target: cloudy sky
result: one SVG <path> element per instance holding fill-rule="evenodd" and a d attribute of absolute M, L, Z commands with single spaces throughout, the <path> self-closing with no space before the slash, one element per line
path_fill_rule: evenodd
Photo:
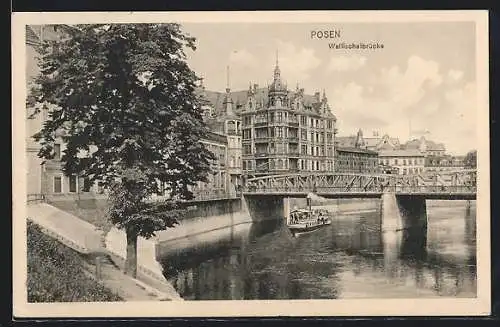
<path fill-rule="evenodd" d="M 277 50 L 283 79 L 291 89 L 295 89 L 297 84 L 310 94 L 324 89 L 328 97 L 333 113 L 338 117 L 339 135 L 351 135 L 361 128 L 366 136 L 370 136 L 376 131 L 398 137 L 404 142 L 408 139 L 411 125 L 412 137 L 418 137 L 425 133 L 427 138 L 445 143 L 450 153 L 464 153 L 476 147 L 475 36 L 474 23 L 462 22 L 418 23 L 286 24 L 251 23 L 183 24 L 184 30 L 197 39 L 197 51 L 188 53 L 190 66 L 204 78 L 205 87 L 210 90 L 223 91 L 226 85 L 226 67 L 230 65 L 230 87 L 235 90 L 247 89 L 250 82 L 264 86 L 271 82 Z M 358 42 L 383 44 L 384 49 L 368 50 L 337 50 L 329 48 L 329 42 Z M 323 39 L 311 39 L 311 30 L 340 30 L 340 38 L 327 40 Z"/>

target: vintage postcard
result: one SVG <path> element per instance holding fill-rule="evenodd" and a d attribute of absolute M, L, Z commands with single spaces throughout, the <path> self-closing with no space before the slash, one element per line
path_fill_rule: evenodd
<path fill-rule="evenodd" d="M 13 86 L 13 310 L 14 317 L 190 317 L 311 316 L 383 316 L 486 315 L 490 313 L 490 248 L 488 11 L 330 11 L 256 12 L 12 13 Z"/>

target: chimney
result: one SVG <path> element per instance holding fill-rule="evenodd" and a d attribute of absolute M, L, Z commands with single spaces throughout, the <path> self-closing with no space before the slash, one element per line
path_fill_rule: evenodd
<path fill-rule="evenodd" d="M 320 102 L 320 92 L 315 92 L 314 96 L 316 101 L 316 102 Z"/>

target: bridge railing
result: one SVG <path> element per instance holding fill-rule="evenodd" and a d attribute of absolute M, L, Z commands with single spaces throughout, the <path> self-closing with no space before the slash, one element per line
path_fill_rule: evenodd
<path fill-rule="evenodd" d="M 250 186 L 243 191 L 249 193 L 269 194 L 284 193 L 306 193 L 310 192 L 317 193 L 333 193 L 340 194 L 345 193 L 347 194 L 352 193 L 377 194 L 385 192 L 404 193 L 447 193 L 451 194 L 468 193 L 476 193 L 476 186 L 384 186 L 380 185 L 375 187 L 348 187 L 350 188 L 342 187 L 315 187 L 310 189 L 306 189 L 295 187 L 273 187 L 269 188 L 261 187 L 254 187 Z"/>
<path fill-rule="evenodd" d="M 193 199 L 186 201 L 188 202 L 205 201 L 212 200 L 233 199 L 241 197 L 241 192 L 229 192 L 223 189 L 213 189 L 209 190 L 198 190 L 193 193 L 194 197 Z M 147 201 L 152 202 L 159 202 L 168 200 L 170 197 L 167 195 L 157 195 L 152 197 Z"/>
<path fill-rule="evenodd" d="M 344 187 L 317 187 L 309 189 L 306 189 L 298 187 L 274 187 L 270 188 L 256 187 L 250 187 L 244 189 L 244 192 L 251 193 L 270 193 L 268 194 L 277 193 L 306 193 L 310 192 L 317 193 L 382 193 L 384 189 L 380 188 L 375 188 L 371 187 L 367 188 L 361 187 L 352 187 L 348 188 Z"/>
<path fill-rule="evenodd" d="M 428 194 L 437 193 L 442 193 L 457 194 L 468 193 L 466 194 L 476 193 L 477 189 L 475 185 L 448 186 L 444 185 L 432 185 L 430 186 L 387 186 L 383 189 L 386 191 L 397 193 L 424 193 Z"/>
<path fill-rule="evenodd" d="M 225 190 L 221 189 L 214 189 L 210 190 L 198 191 L 193 194 L 195 198 L 189 201 L 202 201 L 206 200 L 227 199 L 238 198 L 240 193 L 236 192 L 229 192 Z"/>
<path fill-rule="evenodd" d="M 27 197 L 27 203 L 30 204 L 45 202 L 46 199 L 44 194 L 28 194 Z"/>

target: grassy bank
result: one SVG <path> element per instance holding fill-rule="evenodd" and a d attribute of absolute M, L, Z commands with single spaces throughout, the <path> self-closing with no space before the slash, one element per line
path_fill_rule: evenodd
<path fill-rule="evenodd" d="M 108 301 L 121 301 L 121 298 L 85 274 L 83 265 L 85 260 L 80 254 L 42 233 L 41 230 L 34 224 L 28 221 L 27 232 L 27 237 L 28 243 L 27 248 L 28 256 L 27 260 L 28 268 L 27 272 L 28 276 L 27 286 L 28 290 L 28 302 L 85 302 Z"/>

